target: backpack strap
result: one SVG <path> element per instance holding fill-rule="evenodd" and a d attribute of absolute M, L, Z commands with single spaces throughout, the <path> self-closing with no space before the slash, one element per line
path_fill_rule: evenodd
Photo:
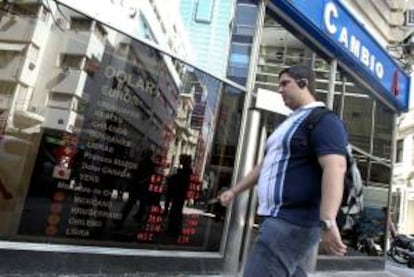
<path fill-rule="evenodd" d="M 307 131 L 308 140 L 310 143 L 311 137 L 311 133 L 318 123 L 326 114 L 331 113 L 335 113 L 325 107 L 315 107 L 317 108 L 313 108 L 309 115 L 307 117 L 304 121 L 304 123 L 303 123 Z"/>
<path fill-rule="evenodd" d="M 327 114 L 329 113 L 333 113 L 334 112 L 330 110 L 325 107 L 315 107 L 317 108 L 313 108 L 311 112 L 309 114 L 305 119 L 304 123 L 305 128 L 309 131 L 309 136 L 310 134 L 314 127 L 315 128 L 319 121 L 320 120 Z"/>
<path fill-rule="evenodd" d="M 337 117 L 337 114 L 333 111 L 323 106 L 319 107 L 313 108 L 309 115 L 305 119 L 303 123 L 307 133 L 307 139 L 310 146 L 311 144 L 311 137 L 313 129 L 317 126 L 318 122 L 326 115 L 332 113 L 336 115 Z M 353 162 L 353 158 L 351 154 L 350 154 L 348 150 L 346 155 L 347 169 L 348 167 L 349 169 Z M 345 130 L 347 129 L 345 123 L 342 121 Z"/>
<path fill-rule="evenodd" d="M 323 106 L 321 107 L 317 107 L 312 109 L 310 113 L 304 121 L 304 125 L 307 133 L 307 139 L 310 146 L 311 144 L 311 137 L 313 129 L 317 126 L 318 122 L 326 115 L 332 113 L 336 115 L 337 115 L 335 112 Z M 351 167 L 353 162 L 352 158 L 352 154 L 351 156 L 347 151 L 346 158 L 347 168 Z M 346 126 L 344 122 L 342 122 L 345 128 L 346 130 Z"/>

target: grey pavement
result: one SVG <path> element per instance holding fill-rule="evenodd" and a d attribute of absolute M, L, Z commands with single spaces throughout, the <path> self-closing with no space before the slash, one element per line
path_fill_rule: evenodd
<path fill-rule="evenodd" d="M 319 272 L 307 275 L 310 277 L 367 277 L 373 277 L 371 276 L 380 277 L 414 277 L 414 269 L 412 273 L 406 273 L 396 274 L 386 271 L 368 271 L 362 272 L 354 271 L 332 272 Z M 53 276 L 54 277 L 233 277 L 228 275 L 193 275 L 185 274 L 173 275 L 142 273 L 137 273 L 135 274 L 112 275 L 104 274 L 84 274 L 80 275 L 64 274 L 58 274 Z M 32 274 L 28 275 L 26 274 L 22 275 L 18 274 L 14 274 L 6 275 L 2 274 L 1 277 L 53 277 L 50 275 L 40 274 Z"/>
<path fill-rule="evenodd" d="M 396 263 L 391 260 L 387 260 L 386 264 L 385 271 L 351 271 L 329 272 L 317 272 L 309 275 L 309 277 L 326 277 L 330 276 L 335 277 L 369 277 L 373 276 L 378 277 L 414 277 L 414 269 L 409 268 L 405 265 L 401 265 Z"/>
<path fill-rule="evenodd" d="M 228 275 L 200 275 L 178 274 L 171 275 L 151 273 L 137 273 L 135 274 L 125 274 L 121 275 L 103 274 L 84 274 L 80 275 L 70 274 L 58 274 L 54 275 L 44 274 L 0 274 L 1 277 L 232 277 Z M 407 273 L 402 271 L 396 274 L 386 271 L 379 271 L 361 272 L 355 271 L 333 272 L 319 272 L 307 275 L 310 277 L 330 277 L 328 276 L 337 277 L 373 277 L 371 276 L 380 277 L 414 277 L 414 269 L 411 273 L 409 272 Z"/>
<path fill-rule="evenodd" d="M 391 261 L 387 261 L 385 271 L 351 271 L 319 272 L 308 274 L 308 277 L 369 277 L 373 276 L 378 277 L 414 277 L 414 269 L 409 268 L 405 265 L 401 265 Z M 79 275 L 75 274 L 29 274 L 1 274 L 0 272 L 0 277 L 235 277 L 237 276 L 221 275 L 214 275 L 176 274 L 171 274 L 149 273 L 140 273 L 138 272 L 134 274 L 124 274 L 120 275 L 110 274 L 83 274 Z"/>
<path fill-rule="evenodd" d="M 405 265 L 398 264 L 392 261 L 387 260 L 385 271 L 353 271 L 319 272 L 313 273 L 308 275 L 308 277 L 373 277 L 371 276 L 380 277 L 414 277 L 414 269 L 409 268 Z M 120 275 L 108 274 L 84 274 L 80 275 L 72 274 L 56 274 L 52 275 L 48 274 L 0 274 L 0 277 L 235 277 L 237 276 L 221 275 L 206 275 L 184 274 L 174 274 L 146 273 L 138 273 L 133 274 L 124 274 Z"/>
<path fill-rule="evenodd" d="M 366 271 L 362 272 L 354 271 L 344 271 L 342 272 L 327 272 L 311 274 L 307 275 L 310 277 L 326 277 L 330 276 L 337 277 L 373 277 L 371 276 L 380 277 L 391 277 L 400 276 L 387 271 Z M 413 276 L 414 276 L 414 275 L 410 275 Z"/>

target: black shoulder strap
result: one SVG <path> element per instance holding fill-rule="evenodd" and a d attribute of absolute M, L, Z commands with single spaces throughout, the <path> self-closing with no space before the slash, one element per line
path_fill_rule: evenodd
<path fill-rule="evenodd" d="M 311 141 L 311 137 L 312 131 L 314 128 L 318 123 L 325 115 L 329 113 L 333 113 L 336 114 L 335 112 L 325 107 L 317 107 L 312 110 L 308 116 L 304 121 L 304 125 L 307 131 L 307 135 L 309 143 Z M 351 153 L 347 153 L 346 158 L 347 162 L 347 166 L 349 169 L 353 161 L 353 156 L 349 154 Z M 343 123 L 346 130 L 346 126 L 344 122 Z"/>
<path fill-rule="evenodd" d="M 313 108 L 312 110 L 305 120 L 305 122 L 304 123 L 306 128 L 308 129 L 310 135 L 310 132 L 318 123 L 322 118 L 324 116 L 329 113 L 333 113 L 334 112 L 330 110 L 325 107 L 315 107 L 317 108 Z"/>

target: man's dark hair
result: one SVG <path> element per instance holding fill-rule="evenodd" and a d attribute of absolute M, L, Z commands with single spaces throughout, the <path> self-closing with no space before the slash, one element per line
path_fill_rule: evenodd
<path fill-rule="evenodd" d="M 306 82 L 306 86 L 309 90 L 312 95 L 315 95 L 314 85 L 315 83 L 315 76 L 313 70 L 309 67 L 311 66 L 299 65 L 293 65 L 293 66 L 281 70 L 278 77 L 280 78 L 282 74 L 286 74 L 292 78 L 296 80 L 296 82 L 302 81 Z"/>

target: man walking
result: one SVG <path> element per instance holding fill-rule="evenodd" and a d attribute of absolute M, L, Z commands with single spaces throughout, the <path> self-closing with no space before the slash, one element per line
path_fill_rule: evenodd
<path fill-rule="evenodd" d="M 259 234 L 247 261 L 244 272 L 244 277 L 263 276 L 281 277 L 286 276 L 307 276 L 305 270 L 305 259 L 319 241 L 326 252 L 336 255 L 344 255 L 347 247 L 343 244 L 335 219 L 342 199 L 344 176 L 346 169 L 347 137 L 343 122 L 333 113 L 326 113 L 310 132 L 306 125 L 306 119 L 314 109 L 325 105 L 321 102 L 317 102 L 313 94 L 314 78 L 313 72 L 305 66 L 297 65 L 283 70 L 279 74 L 279 90 L 286 105 L 294 111 L 267 139 L 265 158 L 250 173 L 233 187 L 220 195 L 221 204 L 227 206 L 237 194 L 258 184 L 258 215 L 262 217 Z M 322 225 L 322 238 L 320 233 Z"/>

